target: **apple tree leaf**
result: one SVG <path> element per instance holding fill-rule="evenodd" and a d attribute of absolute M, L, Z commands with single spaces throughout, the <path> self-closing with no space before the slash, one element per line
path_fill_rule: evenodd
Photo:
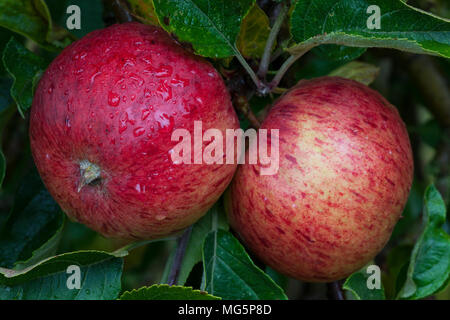
<path fill-rule="evenodd" d="M 402 213 L 402 217 L 397 223 L 394 228 L 393 232 L 391 236 L 391 241 L 400 239 L 410 234 L 416 234 L 420 232 L 421 222 L 420 218 L 422 213 L 423 203 L 423 197 L 424 189 L 419 181 L 415 179 L 413 182 L 408 198 L 407 202 L 404 208 Z"/>
<path fill-rule="evenodd" d="M 239 299 L 256 300 L 262 299 L 267 300 L 284 300 L 288 298 L 283 291 L 272 279 L 253 263 L 243 247 L 235 237 L 230 233 L 226 231 L 218 229 L 209 233 L 205 240 L 203 248 L 204 284 L 205 290 L 211 294 L 227 300 L 235 300 Z"/>
<path fill-rule="evenodd" d="M 16 193 L 12 210 L 7 216 L 0 226 L 0 267 L 21 269 L 54 254 L 61 235 L 65 217 L 57 204 L 46 190 L 37 173 L 34 171 L 25 177 L 24 182 L 18 189 Z"/>
<path fill-rule="evenodd" d="M 36 75 L 40 75 L 45 70 L 47 63 L 44 59 L 27 50 L 23 45 L 13 38 L 11 38 L 7 44 L 3 52 L 3 64 L 8 73 L 13 79 L 13 84 L 10 92 L 17 105 L 19 113 L 24 117 L 24 113 L 31 107 L 34 89 L 33 85 L 36 81 Z"/>
<path fill-rule="evenodd" d="M 271 29 L 270 26 L 269 19 L 265 12 L 255 3 L 255 4 L 247 15 L 243 20 L 237 42 L 237 47 L 245 58 L 260 58 L 263 54 L 268 37 Z M 274 43 L 275 48 L 276 43 Z"/>
<path fill-rule="evenodd" d="M 217 220 L 217 228 L 225 230 L 229 228 L 224 211 L 219 201 L 209 210 L 207 214 L 194 224 L 191 233 L 186 249 L 184 257 L 181 265 L 177 283 L 179 285 L 184 285 L 190 273 L 196 264 L 202 261 L 202 248 L 206 237 L 213 227 Z M 163 276 L 161 282 L 165 283 L 172 265 L 176 248 L 174 248 L 170 256 Z"/>
<path fill-rule="evenodd" d="M 207 292 L 199 290 L 195 290 L 191 287 L 175 286 L 171 286 L 164 284 L 156 284 L 149 287 L 144 287 L 130 291 L 126 291 L 121 295 L 120 300 L 220 300 L 220 298 L 209 294 Z"/>
<path fill-rule="evenodd" d="M 254 4 L 255 0 L 153 0 L 155 11 L 161 26 L 167 31 L 174 34 L 180 43 L 190 43 L 197 54 L 207 57 L 218 58 L 224 58 L 240 54 L 236 46 L 236 41 L 238 36 L 242 21 Z"/>
<path fill-rule="evenodd" d="M 449 280 L 450 270 L 450 237 L 443 228 L 446 220 L 446 209 L 445 204 L 439 192 L 433 184 L 426 189 L 424 199 L 424 210 L 423 219 L 424 229 L 416 243 L 412 251 L 409 266 L 407 271 L 406 280 L 402 288 L 399 293 L 398 297 L 402 299 L 420 299 L 432 295 L 445 287 Z"/>
<path fill-rule="evenodd" d="M 387 256 L 386 261 L 386 271 L 384 279 L 383 277 L 383 282 L 387 299 L 395 299 L 403 284 L 406 278 L 406 272 L 408 267 L 411 254 L 413 246 L 409 244 L 400 244 L 390 250 Z"/>
<path fill-rule="evenodd" d="M 337 76 L 357 81 L 366 85 L 371 84 L 375 80 L 378 75 L 380 68 L 368 63 L 357 61 L 352 61 L 332 71 L 328 76 Z"/>
<path fill-rule="evenodd" d="M 51 257 L 20 271 L 10 269 L 0 268 L 0 300 L 56 300 L 60 299 L 69 300 L 100 300 L 116 299 L 121 289 L 121 279 L 123 264 L 123 259 L 106 252 L 89 250 L 66 253 Z M 76 280 L 79 275 L 79 287 Z"/>
<path fill-rule="evenodd" d="M 56 51 L 62 49 L 72 41 L 67 30 L 53 26 L 49 10 L 44 0 L 2 0 L 0 3 L 0 26 L 8 29 L 26 37 L 34 41 L 46 49 Z"/>
<path fill-rule="evenodd" d="M 364 52 L 366 47 L 378 47 L 391 48 L 414 53 L 437 55 L 450 58 L 450 21 L 407 5 L 404 1 L 396 0 L 350 0 L 346 1 L 334 0 L 297 0 L 291 16 L 291 31 L 293 38 L 297 44 L 287 50 L 294 54 L 305 49 L 323 44 L 329 45 L 319 47 L 320 55 L 335 59 L 354 59 Z M 379 30 L 377 27 L 376 20 L 379 7 Z"/>
<path fill-rule="evenodd" d="M 140 21 L 144 23 L 159 26 L 159 21 L 155 12 L 154 3 L 153 5 L 153 0 L 128 0 L 128 2 L 135 17 Z"/>
<path fill-rule="evenodd" d="M 380 289 L 374 288 L 369 290 L 368 281 L 371 273 L 367 271 L 367 267 L 365 267 L 360 270 L 354 273 L 347 278 L 343 285 L 343 289 L 349 291 L 354 299 L 359 300 L 384 300 L 385 298 L 384 288 L 382 283 Z"/>

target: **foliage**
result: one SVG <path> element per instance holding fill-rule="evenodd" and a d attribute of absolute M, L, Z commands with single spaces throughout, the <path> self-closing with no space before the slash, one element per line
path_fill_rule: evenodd
<path fill-rule="evenodd" d="M 380 289 L 370 290 L 367 285 L 369 275 L 364 268 L 349 276 L 343 284 L 346 297 L 356 299 L 421 299 L 435 295 L 449 285 L 450 253 L 449 221 L 445 211 L 450 199 L 449 154 L 449 123 L 436 112 L 436 103 L 415 79 L 409 64 L 416 54 L 427 55 L 446 82 L 450 66 L 450 24 L 443 10 L 432 14 L 411 6 L 400 0 L 309 0 L 275 1 L 269 6 L 255 0 L 128 0 L 130 15 L 140 22 L 160 26 L 182 45 L 213 62 L 235 94 L 232 84 L 239 77 L 237 94 L 249 98 L 247 109 L 237 107 L 243 129 L 250 125 L 246 115 L 253 112 L 261 118 L 277 95 L 294 84 L 300 79 L 328 75 L 350 78 L 372 86 L 397 105 L 410 133 L 416 161 L 415 181 L 401 220 L 397 224 L 390 241 L 380 256 L 383 282 Z M 174 239 L 130 244 L 104 239 L 82 225 L 69 221 L 49 194 L 32 165 L 27 132 L 27 121 L 35 87 L 47 66 L 61 50 L 77 38 L 109 24 L 107 17 L 114 17 L 114 12 L 100 0 L 57 1 L 53 0 L 1 0 L 0 5 L 0 48 L 2 60 L 0 66 L 0 217 L 0 299 L 287 299 L 306 298 L 288 290 L 287 283 L 304 284 L 280 275 L 252 257 L 230 230 L 221 199 L 193 226 L 181 265 L 176 266 Z M 66 8 L 70 4 L 77 4 L 82 10 L 81 30 L 68 30 Z M 76 266 L 84 276 L 80 288 L 68 289 L 69 266 Z M 367 8 L 374 5 L 381 9 L 380 28 L 369 29 L 367 20 L 374 13 Z M 172 268 L 180 268 L 174 287 L 166 285 Z M 147 283 L 144 279 L 149 269 L 155 274 Z"/>

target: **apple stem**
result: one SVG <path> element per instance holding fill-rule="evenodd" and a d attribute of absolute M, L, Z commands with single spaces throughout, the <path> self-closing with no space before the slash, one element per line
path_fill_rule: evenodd
<path fill-rule="evenodd" d="M 116 18 L 119 23 L 129 22 L 133 21 L 133 18 L 127 7 L 125 3 L 122 2 L 122 0 L 110 0 L 111 6 L 113 11 Z"/>
<path fill-rule="evenodd" d="M 288 6 L 284 3 L 279 4 L 280 9 L 273 25 L 266 43 L 262 58 L 260 64 L 257 74 L 260 78 L 264 79 L 267 73 L 268 69 L 271 59 L 271 54 L 273 46 L 277 38 L 277 36 L 284 20 L 288 12 Z"/>
<path fill-rule="evenodd" d="M 340 284 L 339 281 L 335 281 L 333 282 L 327 283 L 327 294 L 329 299 L 332 300 L 345 300 L 345 298 Z"/>
<path fill-rule="evenodd" d="M 78 192 L 80 192 L 83 187 L 101 178 L 101 171 L 100 167 L 95 164 L 94 164 L 87 160 L 81 160 L 80 163 L 80 182 L 78 188 Z"/>
<path fill-rule="evenodd" d="M 192 226 L 189 226 L 177 240 L 177 246 L 174 259 L 168 277 L 168 282 L 167 280 L 168 285 L 172 286 L 177 284 L 181 268 L 182 263 L 186 250 L 190 237 L 192 229 Z"/>
<path fill-rule="evenodd" d="M 247 72 L 250 77 L 254 83 L 256 87 L 258 92 L 260 92 L 264 95 L 268 93 L 268 89 L 267 85 L 258 78 L 252 68 L 250 67 L 245 59 L 237 49 L 235 47 L 235 56 L 240 63 Z"/>

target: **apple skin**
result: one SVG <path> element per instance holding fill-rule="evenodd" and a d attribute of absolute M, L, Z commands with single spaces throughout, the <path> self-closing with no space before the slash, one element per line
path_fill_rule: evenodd
<path fill-rule="evenodd" d="M 259 175 L 259 165 L 244 164 L 239 167 L 226 195 L 226 203 L 229 221 L 241 239 L 261 260 L 274 269 L 288 276 L 308 282 L 328 282 L 343 278 L 358 270 L 371 260 L 386 244 L 407 200 L 413 177 L 413 161 L 409 138 L 405 127 L 395 107 L 378 93 L 368 87 L 354 81 L 336 77 L 324 77 L 302 81 L 277 100 L 260 127 L 267 129 L 279 129 L 279 146 L 280 160 L 278 173 L 274 175 Z"/>
<path fill-rule="evenodd" d="M 95 31 L 70 45 L 52 62 L 39 82 L 32 105 L 29 131 L 33 156 L 40 175 L 50 193 L 69 217 L 84 224 L 107 237 L 130 239 L 154 239 L 177 233 L 199 219 L 221 195 L 231 180 L 236 168 L 236 164 L 173 164 L 169 152 L 179 141 L 171 141 L 171 131 L 183 127 L 193 134 L 194 120 L 202 121 L 203 132 L 209 128 L 220 129 L 225 137 L 225 128 L 235 129 L 240 126 L 223 80 L 210 63 L 186 51 L 161 29 L 137 23 L 126 23 Z M 100 168 L 100 178 L 80 188 L 81 178 L 80 163 L 86 160 Z"/>

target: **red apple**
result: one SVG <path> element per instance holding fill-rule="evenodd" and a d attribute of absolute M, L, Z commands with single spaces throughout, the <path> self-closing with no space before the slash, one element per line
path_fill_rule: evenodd
<path fill-rule="evenodd" d="M 171 133 L 178 127 L 193 131 L 194 121 L 202 121 L 203 131 L 212 128 L 222 130 L 239 128 L 239 123 L 223 80 L 208 62 L 186 51 L 159 28 L 136 23 L 127 23 L 92 32 L 63 50 L 47 69 L 38 85 L 31 109 L 30 132 L 32 154 L 43 181 L 51 194 L 68 216 L 109 237 L 132 239 L 152 239 L 176 233 L 199 219 L 218 198 L 229 183 L 236 168 L 236 164 L 176 164 L 171 161 L 170 151 L 179 142 L 171 140 Z"/>
<path fill-rule="evenodd" d="M 290 90 L 277 101 L 262 124 L 262 129 L 279 129 L 279 171 L 273 175 L 260 175 L 261 165 L 246 164 L 239 167 L 231 185 L 227 206 L 231 225 L 248 247 L 263 261 L 276 270 L 291 277 L 312 282 L 327 282 L 343 278 L 364 266 L 384 247 L 403 209 L 410 190 L 413 174 L 413 160 L 408 134 L 396 108 L 375 91 L 357 82 L 336 77 L 324 77 L 302 82 Z"/>

